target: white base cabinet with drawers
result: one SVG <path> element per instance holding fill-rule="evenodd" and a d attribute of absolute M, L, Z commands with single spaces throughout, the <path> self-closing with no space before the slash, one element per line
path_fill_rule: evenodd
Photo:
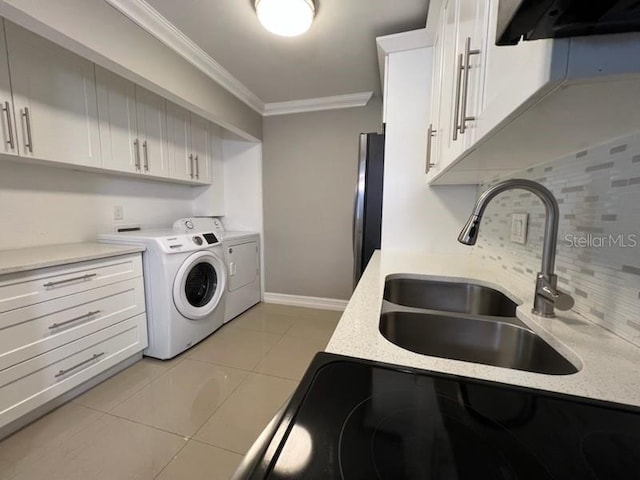
<path fill-rule="evenodd" d="M 110 369 L 141 353 L 148 345 L 141 257 L 138 253 L 0 276 L 0 435 L 11 433 L 12 424 L 18 424 L 21 418 Z"/>

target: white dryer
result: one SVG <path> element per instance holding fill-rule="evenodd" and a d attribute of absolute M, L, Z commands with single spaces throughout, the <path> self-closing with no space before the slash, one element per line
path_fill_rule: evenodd
<path fill-rule="evenodd" d="M 213 231 L 222 241 L 225 263 L 227 270 L 227 287 L 224 319 L 225 323 L 231 320 L 261 301 L 260 235 L 256 232 L 246 231 L 226 231 L 220 218 L 210 217 L 181 218 L 174 223 L 174 230 L 178 233 Z"/>
<path fill-rule="evenodd" d="M 143 354 L 160 359 L 170 359 L 199 342 L 219 328 L 224 322 L 227 273 L 224 261 L 224 250 L 220 240 L 213 231 L 187 234 L 177 234 L 172 229 L 162 230 L 104 234 L 98 236 L 98 240 L 103 243 L 144 245 L 143 264 L 149 338 L 149 345 Z"/>

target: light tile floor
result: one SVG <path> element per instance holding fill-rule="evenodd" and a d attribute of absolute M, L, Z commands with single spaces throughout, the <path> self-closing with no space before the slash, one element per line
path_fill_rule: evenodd
<path fill-rule="evenodd" d="M 295 389 L 314 354 L 324 349 L 340 317 L 338 312 L 265 304 L 259 304 L 232 321 L 200 344 L 171 361 L 163 362 L 146 358 L 28 426 L 0 443 L 0 480 L 135 480 L 229 479 L 254 440 Z"/>

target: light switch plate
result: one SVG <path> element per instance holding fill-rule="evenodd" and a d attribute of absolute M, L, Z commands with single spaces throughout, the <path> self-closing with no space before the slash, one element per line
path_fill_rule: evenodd
<path fill-rule="evenodd" d="M 528 217 L 528 213 L 517 213 L 513 214 L 512 213 L 511 231 L 510 237 L 512 242 L 520 244 L 526 244 L 527 237 Z"/>

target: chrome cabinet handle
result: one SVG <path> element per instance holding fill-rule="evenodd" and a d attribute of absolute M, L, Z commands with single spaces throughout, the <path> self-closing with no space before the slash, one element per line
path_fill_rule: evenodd
<path fill-rule="evenodd" d="M 193 154 L 190 154 L 189 157 L 189 174 L 190 178 L 194 179 L 194 168 L 193 164 L 194 158 Z"/>
<path fill-rule="evenodd" d="M 466 112 L 467 110 L 467 105 L 469 85 L 469 73 L 471 68 L 470 61 L 470 56 L 480 54 L 480 50 L 471 50 L 471 37 L 467 37 L 465 47 L 465 56 L 462 93 L 461 105 L 460 108 L 461 112 L 460 129 L 460 133 L 464 134 L 466 130 L 466 123 L 475 120 L 475 116 L 467 116 Z"/>
<path fill-rule="evenodd" d="M 429 173 L 430 170 L 435 164 L 431 162 L 432 138 L 436 136 L 437 130 L 434 130 L 432 124 L 430 124 L 427 130 L 427 145 L 426 164 L 425 173 Z"/>
<path fill-rule="evenodd" d="M 97 274 L 93 273 L 95 274 L 88 274 L 63 280 L 53 282 L 49 282 L 42 285 L 45 287 L 51 287 L 59 285 L 76 281 L 81 280 L 87 280 L 97 276 Z"/>
<path fill-rule="evenodd" d="M 457 77 L 455 94 L 454 109 L 453 133 L 452 137 L 453 141 L 456 141 L 458 137 L 459 125 L 459 107 L 460 101 L 461 87 L 462 75 L 464 67 L 463 62 L 463 54 L 459 54 L 458 58 Z"/>
<path fill-rule="evenodd" d="M 67 369 L 61 370 L 56 374 L 55 373 L 54 378 L 58 378 L 67 374 L 101 357 L 106 354 L 104 353 L 106 352 L 102 352 L 95 354 L 90 358 L 79 363 L 74 366 Z"/>
<path fill-rule="evenodd" d="M 32 135 L 30 121 L 30 117 L 29 108 L 25 107 L 22 114 L 25 120 L 27 137 L 27 141 L 25 144 L 25 148 L 27 148 L 30 153 L 33 153 L 33 148 Z"/>
<path fill-rule="evenodd" d="M 195 168 L 196 166 L 195 174 L 195 178 L 199 179 L 199 157 L 197 154 L 195 157 Z"/>
<path fill-rule="evenodd" d="M 148 172 L 149 170 L 148 149 L 148 147 L 146 139 L 143 143 L 144 161 L 144 168 L 145 172 Z"/>
<path fill-rule="evenodd" d="M 3 110 L 6 116 L 8 133 L 9 138 L 6 142 L 10 147 L 13 151 L 15 149 L 15 145 L 14 141 L 13 132 L 12 122 L 10 108 L 10 104 L 6 100 L 4 105 Z"/>
<path fill-rule="evenodd" d="M 135 163 L 134 164 L 136 171 L 140 171 L 140 155 L 139 140 L 135 139 L 133 143 L 134 143 L 134 159 Z"/>
<path fill-rule="evenodd" d="M 101 310 L 94 310 L 96 311 L 91 311 L 83 315 L 78 316 L 63 322 L 58 323 L 54 323 L 47 328 L 51 330 L 52 330 L 69 324 L 83 319 L 88 318 L 101 312 L 99 311 Z"/>

